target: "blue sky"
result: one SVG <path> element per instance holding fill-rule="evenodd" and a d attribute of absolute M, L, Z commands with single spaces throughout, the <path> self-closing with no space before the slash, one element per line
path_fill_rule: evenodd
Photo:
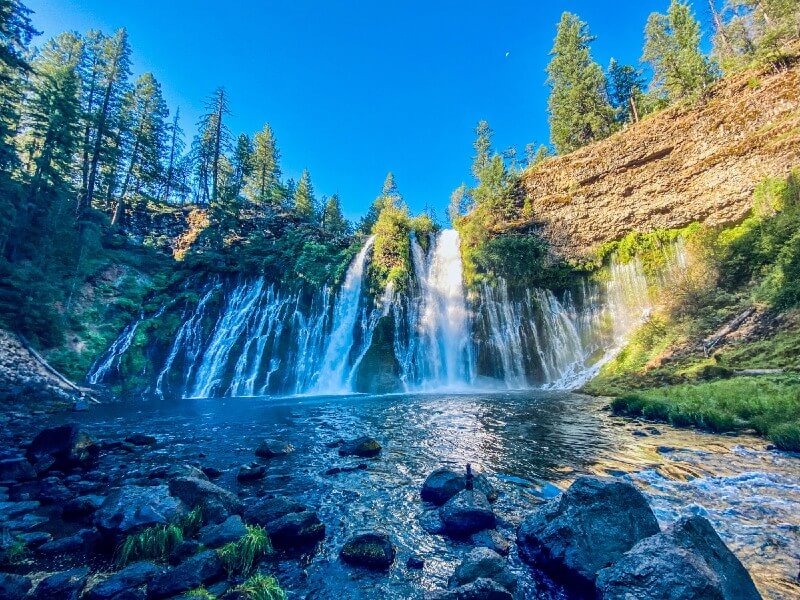
<path fill-rule="evenodd" d="M 162 85 L 171 110 L 180 105 L 184 130 L 191 134 L 206 97 L 221 84 L 228 90 L 232 112 L 229 124 L 232 131 L 253 133 L 269 121 L 277 135 L 285 175 L 297 178 L 304 167 L 309 169 L 318 195 L 339 193 L 348 217 L 360 216 L 378 193 L 387 171 L 394 171 L 400 191 L 414 212 L 431 205 L 444 220 L 449 193 L 463 181 L 469 183 L 473 130 L 478 119 L 486 119 L 494 130 L 497 149 L 517 146 L 521 156 L 527 143 L 548 141 L 545 68 L 559 16 L 565 9 L 581 15 L 597 38 L 593 48 L 594 58 L 606 67 L 610 58 L 634 64 L 640 58 L 645 20 L 652 10 L 665 11 L 669 0 L 613 1 L 490 2 L 469 0 L 324 0 L 226 0 L 137 0 L 133 2 L 102 0 L 25 0 L 35 12 L 34 23 L 48 37 L 65 30 L 97 28 L 110 32 L 123 25 L 130 33 L 135 74 L 152 71 Z M 697 13 L 705 19 L 704 2 Z"/>

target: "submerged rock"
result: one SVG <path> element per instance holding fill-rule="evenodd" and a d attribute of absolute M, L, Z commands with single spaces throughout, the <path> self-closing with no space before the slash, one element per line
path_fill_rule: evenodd
<path fill-rule="evenodd" d="M 169 492 L 184 503 L 188 507 L 201 507 L 203 518 L 206 522 L 218 523 L 223 521 L 232 514 L 242 514 L 244 510 L 243 503 L 232 493 L 206 480 L 192 477 L 179 477 L 169 481 Z"/>
<path fill-rule="evenodd" d="M 374 457 L 381 453 L 382 447 L 378 441 L 371 437 L 363 436 L 352 440 L 343 442 L 339 448 L 339 454 L 342 456 L 356 456 L 364 458 Z"/>
<path fill-rule="evenodd" d="M 7 573 L 0 573 L 0 598 L 8 600 L 21 600 L 26 597 L 32 586 L 30 579 L 24 576 Z"/>
<path fill-rule="evenodd" d="M 395 560 L 396 550 L 388 535 L 384 533 L 371 532 L 358 535 L 348 540 L 340 551 L 340 559 L 347 564 L 378 570 L 384 570 L 389 568 Z"/>
<path fill-rule="evenodd" d="M 94 523 L 103 536 L 110 541 L 119 541 L 122 537 L 135 530 L 155 525 L 174 522 L 187 511 L 185 505 L 169 494 L 169 489 L 164 485 L 145 487 L 130 485 L 111 491 L 94 514 Z"/>
<path fill-rule="evenodd" d="M 139 433 L 128 436 L 124 441 L 135 446 L 144 446 L 153 445 L 157 443 L 156 437 L 149 435 Z"/>
<path fill-rule="evenodd" d="M 321 523 L 316 513 L 308 511 L 293 512 L 266 523 L 265 527 L 275 548 L 288 549 L 301 548 L 311 546 L 325 537 L 325 525 Z"/>
<path fill-rule="evenodd" d="M 99 448 L 87 434 L 81 432 L 77 424 L 68 424 L 45 429 L 38 433 L 26 451 L 26 456 L 39 473 L 49 470 L 60 470 L 65 471 L 79 467 L 86 468 L 95 464 L 99 454 Z"/>
<path fill-rule="evenodd" d="M 481 547 L 473 549 L 456 569 L 448 582 L 449 587 L 454 588 L 466 585 L 482 578 L 495 581 L 510 591 L 514 591 L 516 587 L 516 578 L 508 568 L 506 561 L 497 553 L 485 547 Z"/>
<path fill-rule="evenodd" d="M 39 583 L 33 593 L 32 598 L 35 600 L 52 600 L 56 599 L 63 600 L 78 600 L 83 589 L 86 584 L 89 574 L 89 567 L 81 567 L 48 576 Z"/>
<path fill-rule="evenodd" d="M 295 450 L 291 444 L 272 439 L 268 439 L 261 442 L 255 452 L 256 456 L 268 459 L 287 455 Z"/>
<path fill-rule="evenodd" d="M 237 474 L 237 480 L 241 482 L 250 482 L 259 480 L 264 478 L 266 474 L 265 466 L 254 463 L 249 465 L 241 465 Z"/>
<path fill-rule="evenodd" d="M 36 478 L 36 472 L 28 460 L 22 457 L 14 457 L 0 460 L 0 481 L 29 481 Z"/>
<path fill-rule="evenodd" d="M 463 490 L 448 500 L 440 510 L 440 514 L 445 533 L 456 537 L 469 536 L 482 530 L 494 528 L 496 523 L 496 517 L 488 500 L 484 494 L 475 490 Z"/>
<path fill-rule="evenodd" d="M 580 477 L 560 497 L 548 502 L 522 522 L 516 535 L 521 557 L 527 562 L 555 576 L 561 576 L 566 584 L 578 588 L 593 589 L 597 572 L 613 563 L 642 539 L 660 533 L 658 523 L 644 496 L 630 483 L 610 478 Z"/>
<path fill-rule="evenodd" d="M 471 583 L 449 590 L 431 592 L 425 596 L 426 600 L 513 600 L 513 595 L 499 583 L 490 579 L 480 578 Z"/>
<path fill-rule="evenodd" d="M 747 570 L 719 537 L 709 522 L 704 517 L 694 516 L 681 519 L 664 532 L 645 539 L 638 543 L 612 566 L 601 570 L 597 578 L 597 588 L 604 600 L 625 600 L 629 598 L 640 600 L 689 600 L 697 598 L 727 600 L 760 600 L 760 596 Z"/>
<path fill-rule="evenodd" d="M 306 511 L 305 506 L 288 498 L 282 497 L 275 497 L 271 498 L 262 498 L 255 500 L 247 501 L 244 513 L 245 520 L 249 523 L 252 523 L 264 526 L 268 523 L 291 513 L 297 513 Z"/>
<path fill-rule="evenodd" d="M 406 562 L 406 567 L 411 570 L 420 570 L 424 568 L 425 564 L 425 560 L 421 557 L 415 555 L 409 557 Z"/>

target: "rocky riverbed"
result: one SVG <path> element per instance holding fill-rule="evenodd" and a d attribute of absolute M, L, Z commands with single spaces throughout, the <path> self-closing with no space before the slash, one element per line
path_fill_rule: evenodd
<path fill-rule="evenodd" d="M 275 575 L 292 598 L 415 598 L 567 598 L 591 595 L 598 584 L 607 597 L 641 596 L 642 565 L 649 565 L 655 582 L 671 582 L 660 571 L 682 572 L 686 597 L 732 597 L 713 573 L 724 570 L 746 597 L 756 597 L 740 559 L 765 598 L 792 598 L 800 591 L 796 578 L 800 547 L 800 459 L 765 447 L 763 441 L 695 433 L 614 418 L 598 400 L 567 394 L 498 394 L 490 395 L 202 400 L 152 403 L 126 402 L 63 415 L 4 414 L 0 481 L 3 559 L 1 597 L 161 598 L 177 597 L 203 586 L 219 597 L 247 597 L 232 592 L 245 578 L 244 569 L 230 567 L 219 550 L 263 527 L 273 549 L 259 553 L 251 571 Z M 185 537 L 160 561 L 138 561 L 122 569 L 119 551 L 127 537 L 149 527 L 181 523 L 198 508 L 203 522 L 184 529 Z M 579 479 L 583 475 L 601 475 L 604 479 Z M 575 540 L 590 539 L 588 550 Z"/>

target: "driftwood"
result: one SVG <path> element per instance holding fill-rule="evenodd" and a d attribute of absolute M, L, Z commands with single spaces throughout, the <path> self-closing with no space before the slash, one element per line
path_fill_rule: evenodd
<path fill-rule="evenodd" d="M 16 334 L 22 346 L 44 369 L 69 388 L 76 392 L 80 397 L 98 404 L 101 403 L 90 394 L 90 390 L 79 386 L 72 382 L 47 362 L 45 358 L 34 349 L 25 337 L 20 334 Z"/>
<path fill-rule="evenodd" d="M 756 312 L 756 308 L 751 306 L 738 315 L 731 321 L 719 330 L 712 336 L 703 341 L 703 348 L 705 356 L 708 357 L 711 350 L 715 347 L 729 335 L 735 331 L 751 316 Z"/>

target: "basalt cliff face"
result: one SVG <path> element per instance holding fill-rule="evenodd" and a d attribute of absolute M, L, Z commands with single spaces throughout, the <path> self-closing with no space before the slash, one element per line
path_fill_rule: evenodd
<path fill-rule="evenodd" d="M 800 164 L 800 61 L 796 61 L 785 71 L 748 72 L 722 81 L 692 105 L 679 105 L 646 119 L 602 141 L 534 167 L 522 175 L 525 198 L 524 217 L 511 227 L 536 227 L 549 242 L 553 253 L 572 260 L 586 257 L 602 243 L 619 239 L 632 231 L 647 232 L 661 228 L 678 228 L 698 221 L 713 225 L 732 223 L 742 220 L 751 208 L 752 191 L 764 177 L 784 175 Z"/>

